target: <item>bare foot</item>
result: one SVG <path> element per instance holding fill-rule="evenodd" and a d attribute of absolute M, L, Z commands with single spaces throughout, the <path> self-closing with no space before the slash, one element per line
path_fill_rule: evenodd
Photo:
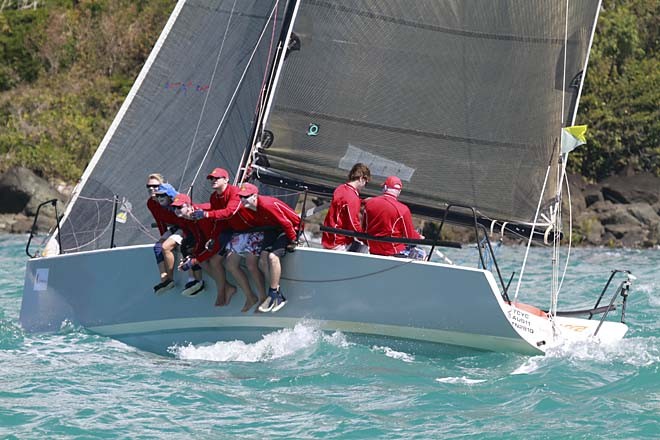
<path fill-rule="evenodd" d="M 224 293 L 222 294 L 218 293 L 216 299 L 215 304 L 213 304 L 217 307 L 221 307 L 225 305 L 225 297 Z"/>
<path fill-rule="evenodd" d="M 250 295 L 252 296 L 247 297 L 244 305 L 240 312 L 244 313 L 248 311 L 258 302 L 258 298 L 254 295 Z"/>
<path fill-rule="evenodd" d="M 232 297 L 236 293 L 237 289 L 236 287 L 228 283 L 227 284 L 225 288 L 225 301 L 223 305 L 229 305 Z"/>

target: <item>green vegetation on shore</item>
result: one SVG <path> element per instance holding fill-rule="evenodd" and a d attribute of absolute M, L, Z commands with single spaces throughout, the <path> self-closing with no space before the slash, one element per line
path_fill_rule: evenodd
<path fill-rule="evenodd" d="M 0 172 L 14 165 L 22 165 L 45 177 L 72 182 L 78 178 L 101 140 L 150 51 L 175 4 L 175 0 L 45 0 L 32 9 L 7 8 L 0 13 Z M 660 41 L 660 0 L 605 0 L 598 25 L 577 123 L 590 125 L 589 143 L 571 156 L 570 169 L 596 181 L 629 166 L 638 171 L 650 171 L 660 175 L 660 62 L 658 56 Z"/>

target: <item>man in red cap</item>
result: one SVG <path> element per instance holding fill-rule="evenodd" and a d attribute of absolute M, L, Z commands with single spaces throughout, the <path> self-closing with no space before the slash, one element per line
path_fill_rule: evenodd
<path fill-rule="evenodd" d="M 361 200 L 359 194 L 371 179 L 371 174 L 369 169 L 365 164 L 357 163 L 351 169 L 348 176 L 348 181 L 335 189 L 330 207 L 324 221 L 323 225 L 329 227 L 348 230 L 356 232 L 363 232 L 360 219 Z M 323 248 L 342 251 L 359 251 L 361 247 L 364 247 L 361 242 L 352 237 L 325 232 L 323 232 L 322 239 Z"/>
<path fill-rule="evenodd" d="M 201 204 L 193 211 L 189 218 L 196 220 L 208 219 L 216 222 L 218 235 L 212 237 L 216 242 L 219 254 L 212 256 L 209 262 L 215 269 L 218 276 L 216 282 L 220 284 L 218 288 L 218 295 L 215 302 L 215 306 L 223 306 L 228 304 L 236 289 L 233 285 L 227 283 L 224 268 L 224 248 L 232 236 L 226 226 L 226 221 L 234 215 L 240 207 L 240 201 L 238 197 L 238 187 L 229 184 L 229 174 L 224 168 L 216 168 L 206 176 L 211 183 L 213 190 L 209 203 Z"/>
<path fill-rule="evenodd" d="M 222 267 L 212 263 L 212 259 L 217 258 L 220 248 L 220 240 L 217 239 L 219 233 L 218 228 L 219 223 L 209 218 L 202 218 L 199 220 L 192 220 L 187 218 L 197 207 L 192 204 L 190 198 L 184 194 L 179 194 L 175 199 L 173 203 L 177 210 L 177 215 L 179 215 L 184 223 L 182 226 L 195 238 L 192 240 L 194 248 L 190 252 L 190 256 L 180 263 L 179 270 L 185 270 L 198 264 L 204 268 L 215 281 L 218 290 L 217 297 L 225 297 L 225 292 L 229 294 L 224 305 L 228 304 L 231 298 L 237 289 L 230 284 L 226 283 L 224 271 Z M 253 305 L 256 301 L 256 297 L 251 303 Z M 245 295 L 251 295 L 247 291 Z M 246 278 L 245 273 L 242 277 Z"/>
<path fill-rule="evenodd" d="M 270 283 L 268 291 L 268 295 L 258 308 L 260 312 L 277 312 L 286 304 L 286 300 L 280 291 L 281 264 L 280 259 L 285 256 L 287 251 L 292 252 L 296 246 L 298 230 L 303 227 L 299 216 L 287 204 L 276 198 L 258 194 L 258 189 L 255 185 L 243 183 L 238 193 L 242 205 L 237 217 L 229 222 L 233 224 L 239 220 L 251 228 L 272 226 L 278 229 L 265 231 L 261 249 L 260 257 L 263 269 L 267 267 L 270 274 Z"/>
<path fill-rule="evenodd" d="M 365 201 L 365 233 L 377 237 L 394 237 L 418 239 L 423 238 L 414 228 L 410 211 L 406 205 L 397 200 L 403 187 L 401 180 L 395 176 L 389 176 L 382 185 L 383 194 Z M 390 256 L 406 256 L 406 245 L 402 243 L 392 243 L 369 240 L 369 250 L 371 254 Z"/>
<path fill-rule="evenodd" d="M 180 245 L 181 252 L 185 259 L 193 256 L 196 244 L 199 242 L 197 232 L 198 228 L 194 221 L 186 219 L 184 214 L 189 214 L 194 208 L 189 196 L 184 193 L 178 193 L 174 198 L 170 205 L 173 209 L 177 218 L 173 223 L 180 228 L 183 233 L 183 239 Z M 202 268 L 199 264 L 192 264 L 190 267 L 188 280 L 181 294 L 185 296 L 194 296 L 201 292 L 205 287 L 201 272 Z"/>

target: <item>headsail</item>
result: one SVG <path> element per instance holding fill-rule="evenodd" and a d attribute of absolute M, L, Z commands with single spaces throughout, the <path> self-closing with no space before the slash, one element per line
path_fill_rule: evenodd
<path fill-rule="evenodd" d="M 179 189 L 185 191 L 194 184 L 194 201 L 207 200 L 209 195 L 204 173 L 215 166 L 223 166 L 234 174 L 245 148 L 249 145 L 260 91 L 267 73 L 273 35 L 277 38 L 285 1 L 274 0 L 180 0 L 137 81 L 84 176 L 77 194 L 61 226 L 61 243 L 64 252 L 105 248 L 109 247 L 113 217 L 113 195 L 118 195 L 119 203 L 114 242 L 117 246 L 153 242 L 152 218 L 145 206 L 147 195 L 144 186 L 147 173 L 160 172 Z"/>
<path fill-rule="evenodd" d="M 300 50 L 291 53 L 285 62 L 267 127 L 275 139 L 266 153 L 271 170 L 312 184 L 332 187 L 342 181 L 351 165 L 358 161 L 366 162 L 376 176 L 399 175 L 404 181 L 403 199 L 409 203 L 439 208 L 450 202 L 474 206 L 485 216 L 506 221 L 533 222 L 547 166 L 559 156 L 561 126 L 570 124 L 599 2 L 595 0 L 547 1 L 538 2 L 457 0 L 453 1 L 358 0 L 346 1 L 302 0 L 293 30 L 300 42 Z M 554 194 L 549 190 L 542 205 L 550 205 Z"/>

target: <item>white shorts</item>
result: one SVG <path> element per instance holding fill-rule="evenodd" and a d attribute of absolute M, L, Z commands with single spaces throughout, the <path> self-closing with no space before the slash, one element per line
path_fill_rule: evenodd
<path fill-rule="evenodd" d="M 233 234 L 231 239 L 226 247 L 227 251 L 239 254 L 247 254 L 258 255 L 261 251 L 261 246 L 264 236 L 264 232 L 248 232 L 246 233 L 239 233 Z"/>
<path fill-rule="evenodd" d="M 173 232 L 169 229 L 161 236 L 161 240 L 164 241 L 170 238 L 178 245 L 181 245 L 183 238 L 183 233 L 181 229 L 177 229 Z"/>

